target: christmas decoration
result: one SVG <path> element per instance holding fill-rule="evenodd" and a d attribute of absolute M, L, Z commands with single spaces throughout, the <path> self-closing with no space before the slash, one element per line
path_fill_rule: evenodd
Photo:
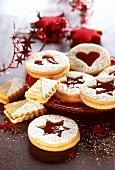
<path fill-rule="evenodd" d="M 23 60 L 24 60 L 30 55 L 32 51 L 32 47 L 31 45 L 36 42 L 32 40 L 33 38 L 37 37 L 42 43 L 41 47 L 38 51 L 42 51 L 46 44 L 47 43 L 51 42 L 55 43 L 59 43 L 60 41 L 61 40 L 65 38 L 65 41 L 68 40 L 72 41 L 71 47 L 79 43 L 82 43 L 86 41 L 91 42 L 89 41 L 96 43 L 100 43 L 100 36 L 98 33 L 98 31 L 92 30 L 91 33 L 87 32 L 89 31 L 85 29 L 85 32 L 83 33 L 80 32 L 81 38 L 80 37 L 76 35 L 79 31 L 77 27 L 77 25 L 75 29 L 72 28 L 72 26 L 69 21 L 66 17 L 64 13 L 64 12 L 59 15 L 53 16 L 40 16 L 40 11 L 37 16 L 39 20 L 33 23 L 31 23 L 31 28 L 28 34 L 28 36 L 23 35 L 20 39 L 17 34 L 18 33 L 13 33 L 15 34 L 11 37 L 14 50 L 11 60 L 11 61 L 8 66 L 5 66 L 5 64 L 3 61 L 2 68 L 0 68 L 0 72 L 4 72 L 10 68 L 18 68 L 18 66 L 23 64 Z M 72 10 L 69 12 L 77 10 L 81 11 L 80 12 L 81 21 L 80 22 L 80 26 L 88 21 L 89 17 L 90 16 L 88 12 L 91 8 L 93 4 L 93 0 L 90 0 L 89 2 L 85 0 L 68 0 L 64 2 L 67 3 L 72 7 Z M 86 38 L 83 40 L 82 41 L 82 36 L 86 35 L 85 34 L 85 33 L 89 35 L 84 37 Z M 89 40 L 88 36 L 90 36 L 92 39 Z M 62 1 L 60 1 L 57 3 L 62 3 Z M 15 29 L 15 23 L 14 25 L 14 31 Z M 78 43 L 78 41 L 79 37 L 80 39 Z"/>
<path fill-rule="evenodd" d="M 31 28 L 34 28 L 41 29 L 46 36 L 46 41 L 51 42 L 59 42 L 60 40 L 66 36 L 66 28 L 70 26 L 70 23 L 69 22 L 64 15 L 64 13 L 61 14 L 57 16 L 45 16 L 41 17 L 39 12 L 38 15 L 37 14 L 39 20 L 33 23 L 31 23 Z M 42 39 L 39 35 L 38 38 L 42 40 Z"/>
<path fill-rule="evenodd" d="M 92 43 L 96 44 L 101 45 L 101 39 L 102 31 L 88 28 L 84 27 L 82 27 L 78 29 L 76 28 L 75 28 L 70 31 L 70 35 L 68 37 L 69 40 L 71 40 L 71 47 L 73 47 L 79 44 L 86 43 Z"/>
<path fill-rule="evenodd" d="M 7 67 L 6 68 L 4 63 L 3 62 L 3 67 L 4 68 L 0 69 L 0 72 L 3 72 L 10 68 L 18 68 L 19 64 L 23 65 L 22 64 L 22 61 L 29 57 L 32 51 L 32 48 L 31 45 L 36 42 L 31 40 L 33 39 L 32 38 L 37 34 L 38 36 L 38 29 L 37 31 L 33 30 L 32 30 L 28 33 L 28 37 L 27 38 L 24 34 L 22 38 L 23 40 L 22 42 L 20 37 L 19 39 L 17 35 L 18 34 L 15 34 L 11 37 L 14 50 L 13 55 L 11 61 Z M 43 44 L 40 50 L 39 50 L 40 52 L 43 48 L 45 44 L 43 42 Z M 43 34 L 39 29 L 39 35 L 42 34 Z M 14 29 L 15 31 L 15 27 L 14 25 Z M 14 64 L 15 63 L 17 64 Z"/>
<path fill-rule="evenodd" d="M 0 124 L 0 128 L 4 130 L 5 133 L 7 130 L 13 130 L 12 126 L 14 125 L 10 123 L 9 124 L 6 120 L 3 124 Z"/>
<path fill-rule="evenodd" d="M 24 41 L 22 41 L 18 38 L 16 34 L 15 34 L 11 37 L 14 49 L 13 55 L 10 63 L 6 68 L 4 63 L 3 66 L 3 67 L 1 70 L 0 68 L 0 72 L 6 71 L 7 69 L 12 68 L 18 68 L 19 63 L 20 64 L 22 65 L 22 61 L 26 59 L 30 54 L 31 50 L 31 44 L 35 42 L 31 41 L 31 34 L 29 38 L 28 38 L 24 36 L 23 35 Z M 14 62 L 18 63 L 14 65 Z"/>
<path fill-rule="evenodd" d="M 69 157 L 73 159 L 73 158 L 77 157 L 75 152 L 71 152 L 73 153 L 69 153 Z"/>
<path fill-rule="evenodd" d="M 100 127 L 99 123 L 96 127 L 97 128 L 93 128 L 93 134 L 95 134 L 95 132 L 98 136 L 99 137 L 103 134 L 107 134 L 109 132 L 106 131 L 106 127 Z"/>
<path fill-rule="evenodd" d="M 93 0 L 59 0 L 58 3 L 65 3 L 66 6 L 68 2 L 69 6 L 70 4 L 71 10 L 72 12 L 79 11 L 80 11 L 80 19 L 81 17 L 80 23 L 81 25 L 87 22 L 93 13 L 93 10 L 91 10 L 93 6 Z"/>

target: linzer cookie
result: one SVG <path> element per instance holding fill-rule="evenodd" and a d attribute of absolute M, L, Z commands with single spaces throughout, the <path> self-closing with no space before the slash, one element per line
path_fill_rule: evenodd
<path fill-rule="evenodd" d="M 111 63 L 110 56 L 107 50 L 102 47 L 102 46 L 90 43 L 83 43 L 85 44 L 81 44 L 74 47 L 68 52 L 68 58 L 69 56 L 71 70 L 73 70 L 83 72 L 90 74 L 95 75 L 99 74 L 102 70 L 109 66 L 110 66 Z"/>
<path fill-rule="evenodd" d="M 12 78 L 14 79 L 10 80 L 4 84 L 0 86 L 0 102 L 4 104 L 6 104 L 15 100 L 24 95 L 24 94 L 26 90 L 26 85 L 24 81 L 20 79 L 16 78 Z"/>
<path fill-rule="evenodd" d="M 110 66 L 106 68 L 101 72 L 100 73 L 99 75 L 104 75 L 102 74 L 107 75 L 111 75 L 115 76 L 115 65 L 111 65 L 113 66 Z"/>
<path fill-rule="evenodd" d="M 115 76 L 109 75 L 101 75 L 96 77 L 95 77 L 89 81 L 87 85 L 83 86 L 81 89 L 80 95 L 83 102 L 87 105 L 93 108 L 98 109 L 111 109 L 115 107 Z"/>
<path fill-rule="evenodd" d="M 71 148 L 76 145 L 79 141 L 80 139 L 80 135 L 78 127 L 75 121 L 69 118 L 63 116 L 57 115 L 43 115 L 38 118 L 34 119 L 29 125 L 28 130 L 29 141 L 30 140 L 32 144 L 41 149 L 54 152 L 61 151 Z"/>
<path fill-rule="evenodd" d="M 27 92 L 26 90 L 25 96 L 28 101 L 32 101 L 42 103 L 46 103 L 56 91 L 59 86 L 60 82 L 56 80 L 53 80 L 45 78 L 39 78 L 41 79 L 37 80 L 36 84 L 35 82 L 34 84 Z"/>
<path fill-rule="evenodd" d="M 69 71 L 70 67 L 69 58 L 63 53 L 58 51 L 52 50 L 47 50 L 45 51 L 37 52 L 33 54 L 29 57 L 27 59 L 25 62 L 25 67 L 27 71 L 28 74 L 35 78 L 39 78 L 38 79 L 42 77 L 48 78 L 52 78 L 51 79 L 60 77 L 64 75 Z"/>
<path fill-rule="evenodd" d="M 39 115 L 43 115 L 46 111 L 43 105 L 38 103 L 33 102 L 29 102 L 26 100 L 21 100 L 23 101 L 19 101 L 7 104 L 3 107 L 6 109 L 4 110 L 4 114 L 9 118 L 11 122 L 15 124 L 16 123 L 24 121 L 29 119 L 33 119 L 34 117 L 38 117 Z"/>
<path fill-rule="evenodd" d="M 85 81 L 89 81 L 89 78 L 90 80 L 93 76 L 90 75 L 82 72 L 73 71 L 69 71 L 66 76 L 64 76 L 58 79 L 59 81 L 60 79 L 60 85 L 55 94 L 55 96 L 61 100 L 61 101 L 74 103 L 77 102 L 82 102 L 81 98 L 80 97 L 80 90 L 82 86 L 87 82 Z"/>

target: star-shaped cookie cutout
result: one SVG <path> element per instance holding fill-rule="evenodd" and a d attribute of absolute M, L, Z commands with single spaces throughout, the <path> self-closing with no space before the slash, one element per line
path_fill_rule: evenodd
<path fill-rule="evenodd" d="M 96 94 L 99 94 L 106 93 L 110 95 L 113 95 L 115 92 L 115 90 L 114 81 L 107 82 L 105 83 L 98 81 L 97 80 L 97 85 L 94 87 L 92 88 L 96 89 Z"/>
<path fill-rule="evenodd" d="M 38 127 L 44 130 L 44 135 L 51 134 L 57 134 L 57 136 L 61 137 L 63 131 L 69 130 L 71 128 L 65 127 L 64 127 L 63 123 L 65 122 L 63 121 L 57 122 L 55 123 L 48 120 L 47 119 L 46 125 L 43 127 Z"/>
<path fill-rule="evenodd" d="M 73 40 L 72 41 L 72 42 L 71 46 L 73 47 L 79 44 L 86 43 L 92 43 L 100 45 L 101 43 L 101 39 L 102 31 L 88 28 L 82 27 L 79 29 L 76 28 L 71 30 L 71 34 L 69 39 Z"/>
<path fill-rule="evenodd" d="M 82 75 L 81 77 L 75 78 L 73 78 L 67 77 L 67 80 L 63 82 L 63 83 L 67 85 L 68 88 L 79 88 L 84 82 Z"/>

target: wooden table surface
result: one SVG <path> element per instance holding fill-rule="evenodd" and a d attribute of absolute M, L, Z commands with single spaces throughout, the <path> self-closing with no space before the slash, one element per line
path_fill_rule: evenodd
<path fill-rule="evenodd" d="M 73 118 L 78 124 L 80 129 L 81 135 L 81 140 L 79 144 L 73 150 L 69 150 L 59 154 L 46 152 L 38 149 L 31 144 L 28 139 L 27 132 L 28 125 L 30 121 L 19 123 L 13 126 L 14 130 L 13 132 L 9 131 L 4 132 L 3 129 L 0 129 L 0 170 L 48 170 L 46 169 L 54 170 L 96 170 L 115 170 L 115 115 L 114 110 L 100 113 L 89 114 L 85 114 L 69 113 L 61 111 L 47 107 L 47 113 L 59 114 L 67 116 Z M 23 0 L 18 1 L 12 0 L 0 0 L 0 66 L 1 69 L 4 62 L 6 67 L 11 60 L 13 53 L 13 47 L 12 42 L 10 37 L 12 36 L 14 32 L 13 24 L 15 21 L 16 29 L 18 30 L 28 27 L 30 22 L 32 22 L 36 20 L 37 11 L 40 11 L 42 15 L 52 15 L 59 14 L 64 9 L 67 17 L 73 21 L 77 15 L 74 13 L 68 12 L 69 9 L 66 5 L 66 9 L 63 5 L 56 5 L 55 1 L 51 0 L 42 0 L 42 2 L 37 0 L 29 0 L 31 1 Z M 115 56 L 115 18 L 114 20 L 115 12 L 113 2 L 113 0 L 110 0 L 106 2 L 103 0 L 96 0 L 94 4 L 94 12 L 92 16 L 86 26 L 96 29 L 103 29 L 102 42 L 102 46 L 107 49 L 111 56 Z M 25 79 L 26 73 L 24 66 L 20 65 L 18 69 L 9 69 L 4 73 L 0 73 L 0 85 L 4 83 L 13 77 L 17 77 Z M 63 52 L 67 52 L 70 48 L 69 44 L 66 41 L 61 44 L 50 44 L 46 45 L 44 49 L 55 49 Z M 3 111 L 4 105 L 0 103 L 0 124 L 3 124 L 8 119 L 4 116 Z M 39 43 L 34 44 L 33 51 L 38 50 L 40 46 L 40 41 Z M 23 31 L 27 32 L 27 28 Z"/>

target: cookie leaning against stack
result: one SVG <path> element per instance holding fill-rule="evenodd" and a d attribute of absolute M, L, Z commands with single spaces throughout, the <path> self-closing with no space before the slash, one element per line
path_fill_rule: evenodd
<path fill-rule="evenodd" d="M 30 140 L 32 144 L 41 149 L 48 151 L 56 152 L 65 150 L 71 148 L 76 145 L 79 141 L 80 139 L 80 135 L 78 127 L 75 121 L 69 118 L 63 116 L 57 115 L 43 115 L 38 118 L 34 119 L 29 125 L 28 130 L 29 141 Z"/>
<path fill-rule="evenodd" d="M 29 57 L 26 59 L 25 63 L 25 67 L 27 71 L 28 74 L 33 77 L 38 79 L 42 77 L 48 78 L 52 78 L 51 79 L 60 77 L 64 75 L 69 71 L 70 67 L 69 58 L 64 53 L 54 50 L 47 50 L 45 51 L 37 52 L 33 54 Z"/>
<path fill-rule="evenodd" d="M 29 88 L 27 92 L 26 90 L 25 96 L 28 101 L 31 101 L 41 103 L 45 103 L 51 98 L 58 88 L 60 83 L 59 81 L 45 78 L 40 78 L 36 83 L 35 82 L 33 86 L 31 86 L 30 90 Z"/>

